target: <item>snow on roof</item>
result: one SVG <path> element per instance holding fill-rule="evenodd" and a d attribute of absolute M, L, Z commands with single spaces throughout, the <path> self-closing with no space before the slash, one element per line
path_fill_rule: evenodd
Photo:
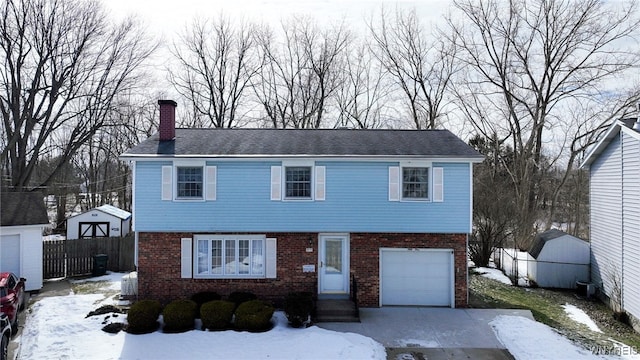
<path fill-rule="evenodd" d="M 131 217 L 131 213 L 129 212 L 113 206 L 111 205 L 103 205 L 95 209 L 111 215 L 115 216 L 124 220 L 130 217 Z"/>

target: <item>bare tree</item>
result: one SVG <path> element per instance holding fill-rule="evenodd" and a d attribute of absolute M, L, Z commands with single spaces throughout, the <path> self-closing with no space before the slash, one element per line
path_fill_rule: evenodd
<path fill-rule="evenodd" d="M 416 129 L 433 129 L 440 125 L 437 120 L 444 114 L 442 112 L 446 102 L 445 96 L 447 91 L 447 87 L 452 75 L 456 70 L 454 59 L 455 46 L 450 43 L 432 37 L 426 32 L 415 11 L 405 12 L 397 8 L 392 17 L 382 8 L 378 23 L 370 21 L 368 25 L 373 41 L 372 52 L 402 90 L 409 107 L 412 120 Z"/>
<path fill-rule="evenodd" d="M 509 185 L 510 180 L 502 160 L 513 158 L 513 150 L 504 145 L 504 139 L 498 139 L 496 134 L 491 138 L 487 139 L 480 136 L 475 136 L 468 143 L 485 156 L 484 163 L 474 166 L 474 189 L 473 200 L 474 204 L 473 221 L 473 230 L 469 243 L 469 256 L 476 266 L 487 266 L 495 249 L 504 245 L 511 236 L 514 228 L 513 214 L 516 207 L 512 189 Z"/>
<path fill-rule="evenodd" d="M 369 44 L 363 43 L 358 46 L 352 46 L 347 50 L 342 73 L 343 78 L 341 86 L 335 94 L 338 111 L 337 121 L 335 127 L 350 127 L 363 129 L 384 127 L 385 110 L 388 106 L 390 87 L 386 77 L 386 70 L 377 63 L 370 50 Z"/>
<path fill-rule="evenodd" d="M 178 63 L 178 69 L 168 69 L 169 76 L 177 91 L 188 100 L 194 118 L 205 118 L 209 120 L 209 125 L 218 128 L 229 128 L 239 125 L 240 118 L 238 113 L 244 104 L 247 96 L 247 89 L 253 77 L 258 73 L 260 64 L 257 60 L 257 48 L 254 36 L 255 26 L 243 21 L 235 23 L 221 13 L 216 20 L 195 20 L 191 25 L 173 46 L 172 52 Z"/>
<path fill-rule="evenodd" d="M 86 195 L 80 204 L 84 211 L 105 204 L 111 204 L 127 210 L 131 210 L 131 170 L 128 164 L 117 159 L 120 155 L 146 138 L 156 131 L 157 121 L 157 95 L 148 95 L 121 94 L 117 100 L 118 106 L 107 115 L 112 123 L 117 125 L 102 128 L 93 136 L 91 140 L 85 143 L 75 155 L 73 161 L 80 171 Z"/>
<path fill-rule="evenodd" d="M 557 165 L 559 161 L 568 161 L 567 169 L 572 169 L 575 157 L 595 140 L 593 132 L 612 116 L 623 113 L 630 99 L 620 88 L 605 88 L 638 63 L 638 51 L 625 45 L 624 41 L 635 35 L 639 27 L 635 2 L 625 6 L 593 0 L 580 1 L 566 0 L 549 1 L 539 0 L 532 1 L 516 0 L 510 2 L 459 0 L 454 2 L 457 12 L 448 19 L 452 36 L 449 40 L 457 45 L 456 58 L 466 69 L 455 85 L 458 102 L 466 117 L 485 138 L 495 133 L 509 141 L 514 153 L 513 161 L 507 167 L 518 205 L 515 216 L 520 227 L 515 240 L 525 241 L 531 238 L 534 223 L 540 218 L 539 189 L 543 168 Z M 588 108 L 594 118 L 572 117 L 569 110 L 577 107 Z M 552 143 L 560 146 L 552 148 Z"/>
<path fill-rule="evenodd" d="M 323 124 L 323 117 L 329 106 L 328 102 L 340 84 L 340 65 L 341 55 L 348 43 L 349 35 L 343 25 L 322 29 L 309 19 L 295 17 L 282 22 L 282 40 L 277 37 L 270 28 L 264 27 L 259 34 L 262 63 L 260 74 L 252 84 L 257 100 L 264 112 L 264 118 L 273 128 L 320 128 Z"/>
<path fill-rule="evenodd" d="M 112 26 L 99 2 L 66 0 L 7 0 L 0 5 L 0 108 L 3 124 L 3 147 L 0 156 L 4 174 L 10 178 L 10 186 L 16 190 L 47 185 L 64 166 L 78 149 L 108 122 L 106 115 L 112 108 L 115 96 L 121 91 L 135 87 L 141 83 L 141 65 L 155 47 L 144 34 L 139 23 L 130 18 Z M 59 161 L 48 177 L 35 184 L 30 183 L 39 157 L 49 155 Z"/>

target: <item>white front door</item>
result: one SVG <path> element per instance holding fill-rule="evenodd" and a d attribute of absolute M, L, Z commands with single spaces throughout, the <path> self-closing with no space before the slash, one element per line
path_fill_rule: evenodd
<path fill-rule="evenodd" d="M 319 242 L 319 292 L 322 294 L 348 294 L 349 290 L 349 241 L 347 235 L 320 235 Z"/>

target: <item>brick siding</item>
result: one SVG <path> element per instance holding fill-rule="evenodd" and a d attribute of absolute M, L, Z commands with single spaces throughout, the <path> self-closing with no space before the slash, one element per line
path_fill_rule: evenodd
<path fill-rule="evenodd" d="M 277 238 L 277 279 L 181 279 L 180 249 L 181 238 L 192 238 L 194 233 L 140 233 L 138 241 L 138 293 L 140 299 L 155 299 L 165 303 L 178 299 L 187 298 L 195 293 L 203 291 L 215 291 L 224 296 L 234 291 L 251 291 L 261 298 L 279 304 L 287 293 L 294 291 L 309 291 L 317 294 L 317 272 L 309 273 L 303 272 L 303 265 L 318 264 L 318 233 L 265 233 L 267 238 Z M 384 247 L 417 248 L 445 248 L 454 250 L 455 266 L 455 307 L 463 307 L 467 305 L 466 234 L 400 234 L 350 233 L 350 271 L 357 281 L 359 306 L 366 307 L 379 307 L 379 248 Z M 306 248 L 313 248 L 313 252 L 306 252 Z"/>

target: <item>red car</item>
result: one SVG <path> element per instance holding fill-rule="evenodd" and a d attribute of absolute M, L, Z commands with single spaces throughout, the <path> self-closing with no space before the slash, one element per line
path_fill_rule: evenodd
<path fill-rule="evenodd" d="M 25 278 L 18 278 L 15 274 L 8 272 L 2 272 L 0 275 L 0 312 L 5 313 L 8 317 L 13 328 L 15 329 L 18 324 L 18 311 L 24 308 L 25 295 L 24 297 L 25 289 Z"/>

